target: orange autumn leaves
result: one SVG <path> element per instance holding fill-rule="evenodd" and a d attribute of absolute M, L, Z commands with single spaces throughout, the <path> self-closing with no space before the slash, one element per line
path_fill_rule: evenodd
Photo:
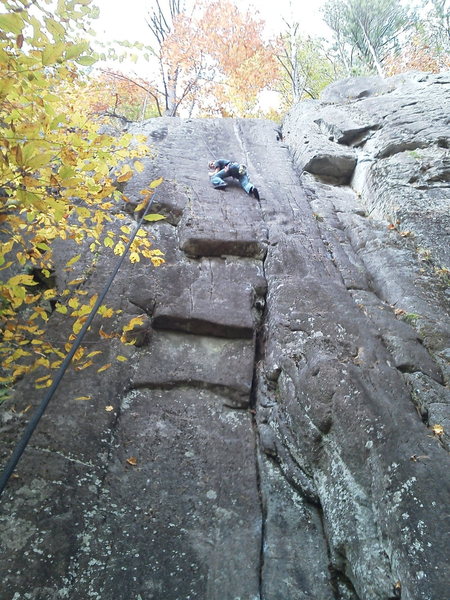
<path fill-rule="evenodd" d="M 201 115 L 251 116 L 257 113 L 259 92 L 273 84 L 279 73 L 277 62 L 271 45 L 263 40 L 263 22 L 259 20 L 249 11 L 242 13 L 230 0 L 197 3 L 197 9 L 194 14 L 180 13 L 173 20 L 173 27 L 161 45 L 159 53 L 160 68 L 164 75 L 166 99 L 169 112 L 175 115 L 180 105 L 195 107 Z"/>
<path fill-rule="evenodd" d="M 87 86 L 78 100 L 85 106 L 85 113 L 92 115 L 114 115 L 119 119 L 144 119 L 153 116 L 227 116 L 246 117 L 263 116 L 259 103 L 261 91 L 275 88 L 282 77 L 276 56 L 275 43 L 264 39 L 264 22 L 259 19 L 255 11 L 243 12 L 229 0 L 197 3 L 191 11 L 182 11 L 169 17 L 162 5 L 156 19 L 162 22 L 152 46 L 127 42 L 121 44 L 131 52 L 130 59 L 138 54 L 150 63 L 148 72 L 153 73 L 148 80 L 115 70 L 93 73 Z"/>

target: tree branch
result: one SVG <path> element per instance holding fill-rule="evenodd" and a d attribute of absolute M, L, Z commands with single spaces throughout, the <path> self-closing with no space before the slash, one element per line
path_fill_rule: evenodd
<path fill-rule="evenodd" d="M 151 96 L 155 101 L 159 116 L 162 116 L 162 114 L 157 94 L 150 88 L 122 74 L 100 69 L 101 72 L 109 76 L 113 77 L 117 79 L 123 80 L 128 82 L 143 90 Z"/>

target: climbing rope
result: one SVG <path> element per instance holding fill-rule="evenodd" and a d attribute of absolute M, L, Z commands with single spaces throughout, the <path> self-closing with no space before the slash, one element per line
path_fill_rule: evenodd
<path fill-rule="evenodd" d="M 101 294 L 94 305 L 85 323 L 75 339 L 71 348 L 60 367 L 50 388 L 33 415 L 5 467 L 0 480 L 0 497 L 3 492 L 32 435 L 59 385 L 74 355 L 81 343 L 96 314 L 111 286 L 139 229 L 153 202 L 155 193 L 148 203 L 130 238 L 125 248 Z"/>

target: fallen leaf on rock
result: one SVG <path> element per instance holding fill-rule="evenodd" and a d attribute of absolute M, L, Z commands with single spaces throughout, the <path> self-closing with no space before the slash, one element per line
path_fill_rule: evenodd
<path fill-rule="evenodd" d="M 135 457 L 131 457 L 126 460 L 127 463 L 133 466 L 136 466 L 137 464 L 137 458 Z"/>
<path fill-rule="evenodd" d="M 35 382 L 35 388 L 37 389 L 41 389 L 49 387 L 52 385 L 53 381 L 52 379 L 48 379 L 42 383 L 39 383 Z M 44 378 L 39 378 L 42 379 Z"/>
<path fill-rule="evenodd" d="M 165 219 L 165 218 L 163 215 L 159 214 L 149 214 L 144 217 L 145 222 L 146 221 L 153 222 Z"/>
<path fill-rule="evenodd" d="M 78 255 L 73 257 L 67 262 L 65 266 L 68 267 L 72 266 L 75 263 L 81 258 L 81 254 Z"/>
<path fill-rule="evenodd" d="M 104 331 L 101 327 L 99 331 L 100 337 L 102 337 L 104 339 L 110 339 L 114 337 L 114 334 L 109 334 L 105 332 Z"/>
<path fill-rule="evenodd" d="M 91 360 L 87 361 L 82 364 L 76 366 L 75 369 L 75 370 L 79 371 L 83 370 L 87 368 L 93 364 L 93 361 L 89 361 Z"/>
<path fill-rule="evenodd" d="M 123 327 L 123 331 L 131 331 L 134 327 L 139 325 L 143 325 L 144 321 L 143 317 L 142 316 L 138 316 L 131 319 L 128 324 Z"/>
<path fill-rule="evenodd" d="M 418 456 L 416 455 L 412 455 L 410 458 L 411 461 L 415 462 L 419 462 L 419 461 L 424 459 L 428 459 L 430 457 L 427 455 L 422 455 Z"/>
<path fill-rule="evenodd" d="M 437 425 L 433 425 L 431 429 L 435 435 L 440 436 L 444 434 L 444 428 L 442 425 L 436 424 Z"/>
<path fill-rule="evenodd" d="M 81 278 L 77 279 L 75 279 L 69 282 L 67 285 L 77 285 L 84 282 L 85 281 Z"/>

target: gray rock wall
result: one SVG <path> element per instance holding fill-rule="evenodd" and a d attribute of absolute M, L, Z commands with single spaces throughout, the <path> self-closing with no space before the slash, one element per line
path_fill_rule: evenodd
<path fill-rule="evenodd" d="M 437 266 L 450 269 L 450 253 L 448 239 L 450 232 L 450 168 L 449 141 L 450 133 L 449 100 L 450 73 L 434 75 L 417 72 L 400 75 L 383 80 L 377 77 L 354 78 L 330 85 L 323 93 L 321 100 L 311 100 L 294 107 L 284 122 L 283 133 L 299 167 L 326 180 L 341 183 L 351 183 L 354 190 L 359 193 L 363 204 L 371 215 L 388 220 L 401 232 L 413 235 L 418 249 L 432 254 Z"/>
<path fill-rule="evenodd" d="M 154 206 L 168 219 L 148 226 L 148 234 L 166 254 L 166 263 L 156 269 L 144 263 L 129 264 L 119 272 L 106 303 L 123 312 L 114 316 L 116 329 L 138 314 L 146 318 L 137 345 L 123 346 L 118 340 L 98 337 L 99 321 L 87 338 L 92 350 L 101 350 L 92 369 L 68 371 L 0 501 L 1 600 L 86 600 L 198 600 L 432 600 L 445 598 L 448 591 L 448 436 L 434 434 L 432 425 L 450 426 L 448 296 L 435 269 L 444 245 L 431 246 L 425 261 L 415 239 L 399 226 L 388 228 L 381 191 L 377 210 L 374 172 L 386 159 L 371 154 L 369 170 L 364 168 L 367 144 L 390 137 L 383 129 L 388 118 L 378 119 L 386 94 L 402 95 L 399 84 L 353 82 L 329 89 L 322 104 L 298 106 L 285 121 L 285 142 L 277 141 L 274 123 L 256 120 L 207 120 L 153 119 L 136 128 L 147 135 L 157 154 L 124 190 L 132 202 L 139 202 L 139 189 L 163 175 Z M 13 400 L 1 407 L 2 453 L 5 459 L 41 396 L 23 379 Z M 207 161 L 229 156 L 246 163 L 262 197 L 259 202 L 231 183 L 224 193 L 209 187 Z M 100 290 L 115 262 L 105 249 L 93 268 L 87 251 L 69 276 L 62 268 L 57 274 L 62 289 L 66 277 L 89 272 L 83 287 L 89 294 Z M 377 99 L 382 103 L 368 119 L 356 114 L 354 103 Z M 49 321 L 55 342 L 64 335 L 65 320 L 54 312 Z M 134 223 L 123 207 L 119 207 L 110 228 Z M 405 85 L 421 88 L 433 83 L 414 78 Z M 445 150 L 442 142 L 426 146 L 427 152 Z M 102 374 L 96 370 L 109 361 L 114 366 Z M 61 268 L 69 248 L 60 246 Z M 446 191 L 440 180 L 430 188 Z"/>

